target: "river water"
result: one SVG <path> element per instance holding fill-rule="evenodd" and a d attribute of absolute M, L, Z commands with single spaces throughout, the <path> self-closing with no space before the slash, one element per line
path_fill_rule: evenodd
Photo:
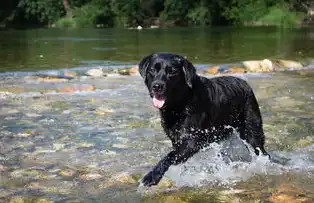
<path fill-rule="evenodd" d="M 267 158 L 253 156 L 251 162 L 236 162 L 227 164 L 217 155 L 222 146 L 215 143 L 183 164 L 171 167 L 165 176 L 164 186 L 149 188 L 138 188 L 138 181 L 152 166 L 170 150 L 171 145 L 161 129 L 158 111 L 154 109 L 142 80 L 139 75 L 125 76 L 110 72 L 106 77 L 94 78 L 83 75 L 90 68 L 101 67 L 105 69 L 122 67 L 137 64 L 141 57 L 155 51 L 166 51 L 180 53 L 189 57 L 196 65 L 200 73 L 202 68 L 214 64 L 238 63 L 250 59 L 279 58 L 299 60 L 307 64 L 310 69 L 313 65 L 314 47 L 314 32 L 310 29 L 280 30 L 273 28 L 233 28 L 191 29 L 181 29 L 132 31 L 126 30 L 57 30 L 51 29 L 39 30 L 1 31 L 0 72 L 0 126 L 0 202 L 160 202 L 312 202 L 314 195 L 314 79 L 314 73 L 306 74 L 301 71 L 291 71 L 257 74 L 234 74 L 248 81 L 253 88 L 259 101 L 263 118 L 266 138 L 266 150 L 279 159 L 279 163 L 270 162 Z M 30 77 L 38 74 L 63 75 L 65 72 L 77 75 L 72 80 L 58 81 L 45 81 Z M 89 87 L 93 86 L 92 91 L 59 91 L 65 87 Z"/>

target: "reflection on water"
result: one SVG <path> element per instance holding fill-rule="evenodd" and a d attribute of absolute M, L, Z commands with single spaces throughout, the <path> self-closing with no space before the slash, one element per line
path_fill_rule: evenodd
<path fill-rule="evenodd" d="M 2 74 L 1 79 L 1 92 L 8 91 L 13 93 L 0 96 L 0 174 L 0 202 L 19 197 L 50 199 L 59 202 L 74 200 L 83 200 L 87 202 L 152 202 L 156 200 L 145 197 L 147 190 L 139 191 L 137 185 L 138 179 L 163 156 L 170 150 L 170 144 L 160 127 L 158 112 L 153 108 L 142 80 L 139 76 L 111 76 L 99 78 L 80 77 L 64 82 L 39 82 L 23 75 Z M 211 190 L 240 190 L 236 197 L 244 200 L 248 198 L 263 199 L 270 198 L 276 187 L 283 183 L 299 187 L 304 186 L 308 189 L 302 193 L 307 198 L 313 198 L 314 184 L 313 169 L 314 165 L 313 154 L 314 150 L 313 127 L 314 93 L 313 78 L 302 76 L 295 72 L 286 73 L 237 75 L 248 81 L 253 87 L 259 101 L 263 115 L 267 150 L 286 161 L 284 165 L 270 162 L 262 157 L 253 157 L 252 163 L 240 162 L 227 164 L 217 154 L 220 146 L 215 144 L 192 158 L 185 164 L 171 167 L 164 178 L 175 182 L 160 191 L 168 191 L 169 187 L 179 192 L 183 186 L 204 187 Z M 52 91 L 68 86 L 88 85 L 95 85 L 96 90 L 81 92 L 64 92 Z M 266 198 L 265 193 L 270 194 Z"/>
<path fill-rule="evenodd" d="M 189 28 L 136 30 L 114 29 L 93 29 L 71 30 L 47 29 L 39 29 L 22 31 L 0 30 L 0 72 L 11 71 L 69 68 L 82 66 L 82 61 L 97 61 L 97 65 L 107 65 L 102 61 L 110 61 L 122 63 L 136 63 L 144 56 L 154 52 L 173 52 L 185 55 L 195 63 L 202 64 L 231 63 L 236 63 L 245 60 L 258 60 L 266 58 L 281 58 L 298 60 L 299 59 L 306 60 L 314 56 L 313 28 L 291 29 L 282 29 L 275 27 L 242 28 L 230 27 L 223 27 L 219 28 Z"/>

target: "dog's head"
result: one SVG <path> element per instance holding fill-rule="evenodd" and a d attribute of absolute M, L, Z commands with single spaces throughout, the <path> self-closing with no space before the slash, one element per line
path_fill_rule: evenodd
<path fill-rule="evenodd" d="M 196 75 L 196 71 L 194 66 L 186 59 L 182 56 L 174 54 L 166 53 L 160 53 L 147 56 L 143 58 L 139 65 L 139 70 L 140 74 L 143 78 L 153 100 L 153 104 L 155 107 L 160 109 L 168 107 L 175 107 L 175 105 L 178 105 L 183 102 L 185 98 L 188 93 L 193 87 L 193 82 Z"/>

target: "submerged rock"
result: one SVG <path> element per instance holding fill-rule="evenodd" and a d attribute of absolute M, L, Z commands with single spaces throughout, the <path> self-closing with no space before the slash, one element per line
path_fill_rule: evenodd
<path fill-rule="evenodd" d="M 136 66 L 133 66 L 132 69 L 131 67 L 129 71 L 130 75 L 139 75 L 139 68 L 137 64 Z"/>
<path fill-rule="evenodd" d="M 219 71 L 220 67 L 218 66 L 214 66 L 207 68 L 204 70 L 204 74 L 217 74 Z"/>
<path fill-rule="evenodd" d="M 127 185 L 136 184 L 138 183 L 136 179 L 130 174 L 126 172 L 123 173 L 115 175 L 108 180 L 109 181 L 104 181 L 99 187 L 103 189 L 126 184 Z"/>
<path fill-rule="evenodd" d="M 47 199 L 39 199 L 32 202 L 37 203 L 52 203 L 54 202 Z"/>
<path fill-rule="evenodd" d="M 83 203 L 87 202 L 81 199 L 71 199 L 73 200 L 68 200 L 64 202 L 66 203 Z"/>
<path fill-rule="evenodd" d="M 158 201 L 158 203 L 187 203 L 189 202 L 184 200 L 180 197 L 172 196 L 164 196 L 166 197 L 161 197 Z M 156 201 L 147 201 L 147 203 L 149 202 L 153 202 L 152 203 Z"/>
<path fill-rule="evenodd" d="M 112 109 L 107 108 L 103 107 L 100 107 L 96 109 L 94 113 L 98 115 L 105 115 L 109 114 L 114 113 L 114 110 Z"/>
<path fill-rule="evenodd" d="M 202 189 L 188 188 L 184 188 L 186 189 L 181 189 L 177 191 L 173 191 L 168 193 L 158 193 L 155 195 L 148 195 L 148 197 L 142 202 L 145 203 L 197 203 L 223 203 L 232 202 L 230 197 L 220 192 L 211 190 L 212 189 Z"/>
<path fill-rule="evenodd" d="M 118 144 L 113 144 L 112 146 L 113 148 L 124 149 L 130 148 L 131 147 L 125 144 L 117 143 Z"/>
<path fill-rule="evenodd" d="M 307 136 L 299 140 L 296 144 L 296 146 L 302 148 L 312 145 L 314 142 L 314 138 L 311 136 Z"/>
<path fill-rule="evenodd" d="M 41 190 L 44 192 L 54 194 L 68 195 L 72 193 L 75 187 L 76 182 L 75 184 L 73 181 L 64 181 L 54 182 L 50 181 L 52 182 L 47 182 L 45 186 L 41 187 Z"/>
<path fill-rule="evenodd" d="M 17 196 L 18 197 L 13 197 L 11 198 L 9 203 L 25 203 L 29 200 L 26 200 L 25 198 Z"/>
<path fill-rule="evenodd" d="M 229 69 L 231 73 L 245 73 L 248 71 L 243 67 L 238 67 L 234 66 Z"/>
<path fill-rule="evenodd" d="M 95 144 L 87 142 L 81 142 L 77 144 L 76 147 L 77 149 L 84 148 L 90 148 L 95 146 Z"/>
<path fill-rule="evenodd" d="M 42 175 L 41 171 L 32 169 L 28 170 L 30 169 L 17 169 L 15 170 L 10 173 L 10 177 L 18 179 L 21 178 L 25 179 L 29 178 L 34 179 L 38 179 L 42 177 Z"/>
<path fill-rule="evenodd" d="M 0 172 L 6 171 L 8 168 L 4 165 L 0 164 Z M 1 148 L 0 151 L 1 153 Z"/>
<path fill-rule="evenodd" d="M 73 78 L 77 76 L 77 73 L 75 72 L 64 72 L 64 76 L 68 77 L 72 77 Z"/>
<path fill-rule="evenodd" d="M 104 73 L 102 68 L 99 68 L 95 69 L 89 69 L 86 73 L 86 75 L 93 77 L 104 77 L 105 75 L 105 73 Z"/>
<path fill-rule="evenodd" d="M 118 69 L 118 73 L 121 75 L 127 75 L 131 76 L 139 74 L 138 70 L 138 66 L 133 66 L 135 67 L 128 68 Z"/>
<path fill-rule="evenodd" d="M 28 184 L 27 183 L 26 188 L 35 189 L 39 189 L 41 186 L 39 182 L 32 182 Z"/>
<path fill-rule="evenodd" d="M 83 174 L 79 175 L 79 176 L 78 178 L 83 181 L 88 181 L 98 179 L 103 177 L 103 176 L 97 173 L 86 173 L 88 174 Z"/>
<path fill-rule="evenodd" d="M 30 118 L 37 118 L 42 116 L 42 115 L 35 113 L 27 113 L 24 115 Z"/>
<path fill-rule="evenodd" d="M 26 76 L 25 79 L 30 80 L 35 80 L 41 82 L 66 82 L 75 78 L 63 75 L 55 75 L 41 74 L 37 74 L 39 75 L 30 76 Z"/>
<path fill-rule="evenodd" d="M 304 70 L 300 70 L 296 72 L 302 76 L 313 77 L 314 75 L 314 69 L 308 69 Z"/>
<path fill-rule="evenodd" d="M 14 109 L 3 107 L 1 107 L 0 110 L 0 115 L 5 115 L 16 114 L 20 112 L 16 109 Z"/>
<path fill-rule="evenodd" d="M 303 68 L 303 65 L 299 62 L 290 60 L 286 60 L 278 59 L 277 60 L 273 60 L 273 62 L 277 67 L 278 65 L 279 70 L 281 68 Z"/>
<path fill-rule="evenodd" d="M 121 183 L 134 184 L 138 182 L 128 173 L 121 173 L 123 174 L 119 174 L 113 177 L 112 180 L 113 181 L 117 181 Z"/>
<path fill-rule="evenodd" d="M 13 93 L 5 91 L 0 91 L 0 99 L 5 99 L 15 94 L 13 94 Z"/>
<path fill-rule="evenodd" d="M 306 196 L 306 191 L 293 185 L 287 184 L 281 184 L 277 190 L 268 200 L 269 200 L 274 203 L 312 203 L 314 200 L 314 199 L 311 198 Z"/>
<path fill-rule="evenodd" d="M 157 186 L 159 189 L 164 189 L 171 188 L 176 186 L 176 183 L 170 179 L 166 178 L 163 178 L 159 183 Z"/>
<path fill-rule="evenodd" d="M 28 132 L 24 132 L 26 133 L 18 133 L 14 135 L 13 136 L 13 137 L 24 138 L 31 136 L 32 134 Z"/>
<path fill-rule="evenodd" d="M 68 178 L 75 177 L 73 176 L 77 175 L 77 171 L 70 169 L 64 169 L 60 171 L 59 170 L 58 174 L 63 177 Z"/>
<path fill-rule="evenodd" d="M 96 90 L 96 87 L 93 85 L 74 85 L 70 86 L 66 86 L 62 88 L 58 89 L 58 92 L 62 93 L 66 93 L 83 92 L 92 91 Z"/>
<path fill-rule="evenodd" d="M 128 126 L 132 128 L 133 128 L 148 127 L 149 125 L 148 121 L 144 120 L 140 120 L 136 121 L 133 121 L 128 123 Z"/>
<path fill-rule="evenodd" d="M 15 134 L 13 134 L 13 137 L 24 138 L 26 138 L 33 135 L 37 135 L 41 133 L 31 130 L 27 130 L 27 131 Z"/>
<path fill-rule="evenodd" d="M 60 150 L 64 149 L 65 148 L 65 144 L 63 143 L 53 143 L 53 149 L 57 151 Z"/>
<path fill-rule="evenodd" d="M 274 70 L 273 64 L 270 60 L 266 59 L 265 59 L 261 61 L 257 60 L 258 61 L 246 61 L 242 62 L 244 66 L 248 72 L 255 72 L 259 73 L 264 72 L 273 72 Z"/>

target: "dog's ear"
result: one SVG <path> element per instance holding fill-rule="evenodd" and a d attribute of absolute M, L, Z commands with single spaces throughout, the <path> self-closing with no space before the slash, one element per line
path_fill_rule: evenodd
<path fill-rule="evenodd" d="M 147 70 L 151 62 L 153 55 L 149 55 L 145 57 L 144 57 L 139 64 L 139 72 L 140 74 L 143 78 L 146 83 Z"/>
<path fill-rule="evenodd" d="M 192 88 L 192 84 L 194 79 L 196 76 L 196 70 L 192 63 L 187 60 L 188 59 L 183 59 L 183 70 L 185 77 L 186 82 L 189 87 Z"/>

